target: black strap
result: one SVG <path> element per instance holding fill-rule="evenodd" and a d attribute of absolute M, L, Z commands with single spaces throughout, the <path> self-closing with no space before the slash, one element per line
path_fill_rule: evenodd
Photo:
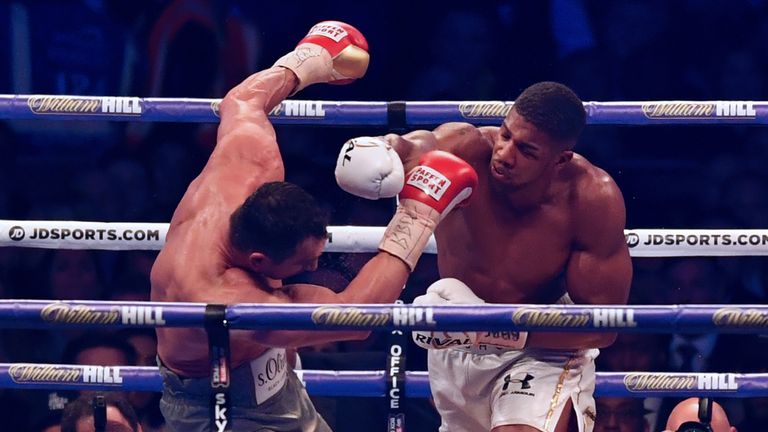
<path fill-rule="evenodd" d="M 677 432 L 712 432 L 711 424 L 712 412 L 712 399 L 707 397 L 703 398 L 699 398 L 698 409 L 698 415 L 699 421 L 689 421 L 684 423 L 678 428 Z"/>
<path fill-rule="evenodd" d="M 105 398 L 103 394 L 97 393 L 92 400 L 93 415 L 94 423 L 94 428 L 95 432 L 105 432 L 107 419 Z"/>
<path fill-rule="evenodd" d="M 699 399 L 698 417 L 701 422 L 705 424 L 710 424 L 712 417 L 712 399 L 708 397 L 704 397 Z"/>
<path fill-rule="evenodd" d="M 676 432 L 712 432 L 711 426 L 709 425 L 694 421 L 688 421 L 680 425 Z"/>
<path fill-rule="evenodd" d="M 407 338 L 402 330 L 393 330 L 389 336 L 389 351 L 387 357 L 386 374 L 386 392 L 385 397 L 388 407 L 387 432 L 405 432 L 405 415 L 404 411 L 405 403 L 405 386 L 406 356 Z M 396 300 L 396 304 L 403 304 L 403 300 Z"/>
<path fill-rule="evenodd" d="M 226 305 L 211 304 L 206 306 L 204 318 L 206 330 L 208 337 L 211 366 L 211 430 L 217 432 L 231 431 L 229 390 L 230 380 L 230 366 L 229 333 L 225 313 Z"/>
<path fill-rule="evenodd" d="M 396 131 L 401 131 L 406 130 L 407 126 L 406 117 L 406 102 L 402 101 L 393 101 L 387 103 L 387 118 L 389 130 Z"/>

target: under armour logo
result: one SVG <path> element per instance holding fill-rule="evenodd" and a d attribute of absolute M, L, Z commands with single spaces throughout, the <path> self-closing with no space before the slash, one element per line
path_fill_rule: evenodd
<path fill-rule="evenodd" d="M 528 383 L 535 377 L 527 373 L 523 379 L 512 379 L 509 374 L 504 377 L 504 385 L 501 391 L 507 391 L 509 387 L 510 383 L 520 383 L 521 386 L 520 389 L 531 389 L 531 385 Z"/>
<path fill-rule="evenodd" d="M 25 230 L 20 226 L 14 226 L 10 228 L 9 233 L 9 238 L 14 241 L 20 241 L 24 239 L 25 237 Z"/>

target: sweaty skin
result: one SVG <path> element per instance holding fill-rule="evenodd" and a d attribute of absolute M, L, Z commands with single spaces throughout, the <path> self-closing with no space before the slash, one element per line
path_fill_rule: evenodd
<path fill-rule="evenodd" d="M 162 302 L 197 302 L 227 304 L 244 303 L 387 303 L 396 300 L 410 272 L 402 261 L 386 253 L 380 253 L 365 265 L 343 293 L 337 294 L 327 288 L 305 284 L 283 286 L 280 279 L 271 279 L 250 269 L 247 255 L 233 249 L 229 242 L 229 218 L 251 193 L 267 182 L 284 180 L 284 169 L 274 130 L 266 114 L 295 89 L 298 83 L 295 75 L 286 69 L 277 67 L 254 74 L 227 94 L 220 106 L 221 121 L 218 131 L 217 144 L 201 174 L 191 183 L 173 215 L 165 244 L 152 269 L 151 276 L 152 289 L 151 300 Z M 366 338 L 369 332 L 265 331 L 230 331 L 231 362 L 233 368 L 256 358 L 270 347 L 296 347 L 333 341 Z M 158 328 L 158 354 L 167 367 L 179 375 L 190 377 L 207 376 L 210 372 L 207 337 L 203 329 L 173 328 Z M 326 241 L 310 238 L 300 245 L 297 252 L 274 269 L 275 274 L 286 277 L 315 268 Z"/>
<path fill-rule="evenodd" d="M 421 153 L 435 148 L 451 152 L 469 162 L 478 172 L 479 184 L 468 206 L 457 210 L 448 215 L 435 232 L 440 278 L 452 277 L 463 281 L 481 298 L 490 303 L 553 304 L 567 291 L 575 304 L 626 304 L 632 273 L 630 257 L 624 238 L 625 210 L 621 193 L 609 175 L 582 157 L 568 150 L 574 143 L 558 142 L 522 118 L 513 109 L 500 127 L 476 127 L 463 123 L 447 123 L 430 132 L 418 130 L 402 136 L 391 134 L 384 137 L 396 150 L 403 160 L 407 172 Z M 570 333 L 530 332 L 527 347 L 567 349 L 606 347 L 614 341 L 615 333 Z"/>

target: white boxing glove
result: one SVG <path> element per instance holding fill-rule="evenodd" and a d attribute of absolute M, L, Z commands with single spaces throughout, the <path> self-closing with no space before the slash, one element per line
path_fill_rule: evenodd
<path fill-rule="evenodd" d="M 528 332 L 496 331 L 492 332 L 482 331 L 455 332 L 441 331 L 412 331 L 412 338 L 417 345 L 426 349 L 469 348 L 483 346 L 502 349 L 524 349 Z M 414 299 L 413 305 L 471 304 L 482 304 L 486 302 L 475 295 L 469 287 L 460 280 L 453 278 L 443 278 L 432 284 L 427 290 L 425 294 Z"/>
<path fill-rule="evenodd" d="M 344 190 L 354 195 L 373 200 L 392 197 L 396 196 L 404 186 L 404 168 L 399 156 L 395 151 L 383 138 L 375 137 L 359 137 L 348 140 L 343 146 L 339 154 L 335 171 L 335 175 L 338 185 Z"/>

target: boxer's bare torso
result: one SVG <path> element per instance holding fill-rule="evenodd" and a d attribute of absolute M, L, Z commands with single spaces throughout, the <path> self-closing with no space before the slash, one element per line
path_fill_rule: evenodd
<path fill-rule="evenodd" d="M 567 292 L 576 303 L 595 304 L 624 304 L 627 299 L 632 270 L 624 235 L 625 212 L 623 198 L 616 184 L 608 174 L 579 155 L 563 149 L 560 144 L 512 111 L 500 127 L 476 127 L 463 123 L 447 123 L 430 132 L 416 131 L 403 136 L 389 135 L 385 137 L 402 158 L 407 170 L 416 165 L 419 154 L 434 149 L 446 150 L 468 161 L 477 170 L 479 185 L 468 205 L 449 214 L 435 230 L 440 277 L 453 277 L 467 284 L 477 296 L 491 303 L 552 304 Z M 536 339 L 543 347 L 563 349 L 608 346 L 616 336 L 609 334 L 593 334 L 582 340 L 553 333 L 537 333 Z"/>
<path fill-rule="evenodd" d="M 220 304 L 254 302 L 260 303 L 286 296 L 279 290 L 272 290 L 270 284 L 277 287 L 280 282 L 261 279 L 229 264 L 222 252 L 229 220 L 229 213 L 223 208 L 183 217 L 184 208 L 177 212 L 168 234 L 166 246 L 157 260 L 152 273 L 152 301 L 216 303 Z M 168 368 L 184 376 L 203 376 L 209 373 L 208 343 L 205 331 L 198 328 L 158 328 L 158 354 Z M 249 333 L 233 331 L 231 335 L 232 365 L 236 366 L 255 358 L 265 351 L 265 347 L 251 340 Z"/>
<path fill-rule="evenodd" d="M 381 252 L 367 262 L 342 293 L 336 293 L 325 287 L 309 284 L 282 285 L 281 279 L 306 271 L 315 270 L 327 240 L 310 236 L 299 243 L 294 253 L 283 261 L 271 262 L 268 273 L 272 278 L 254 270 L 250 263 L 250 254 L 235 250 L 229 240 L 230 216 L 255 191 L 268 182 L 284 181 L 284 168 L 274 130 L 266 114 L 296 87 L 297 79 L 291 71 L 283 68 L 272 68 L 253 75 L 229 92 L 220 105 L 221 116 L 216 147 L 202 172 L 190 185 L 173 215 L 165 244 L 151 271 L 152 302 L 196 302 L 218 304 L 257 303 L 389 303 L 396 299 L 410 272 L 406 264 L 395 256 Z M 258 357 L 270 347 L 298 347 L 334 341 L 364 339 L 369 333 L 357 331 L 296 331 L 276 329 L 258 331 L 230 330 L 231 365 L 236 367 Z M 158 355 L 167 367 L 178 374 L 189 377 L 202 377 L 210 373 L 207 337 L 202 329 L 174 328 L 158 328 Z"/>
<path fill-rule="evenodd" d="M 152 269 L 152 301 L 218 303 L 216 304 L 282 302 L 288 301 L 286 293 L 278 289 L 282 282 L 249 272 L 233 260 L 228 240 L 230 217 L 236 208 L 261 185 L 269 181 L 282 181 L 284 177 L 282 161 L 276 144 L 274 131 L 264 113 L 263 101 L 254 98 L 253 103 L 249 104 L 236 99 L 224 101 L 221 106 L 221 120 L 215 149 L 203 171 L 190 185 L 175 211 L 171 221 L 165 244 Z M 158 328 L 158 353 L 163 362 L 173 371 L 186 376 L 204 376 L 210 372 L 207 336 L 203 329 L 183 328 Z M 251 332 L 233 331 L 231 335 L 231 359 L 234 367 L 259 356 L 268 348 L 253 342 Z M 261 74 L 261 81 L 269 80 L 272 84 L 263 86 L 271 91 L 271 105 L 284 98 L 295 85 L 289 72 L 279 70 Z M 253 153 L 258 157 L 246 157 Z"/>
<path fill-rule="evenodd" d="M 441 277 L 454 277 L 463 281 L 480 297 L 490 303 L 553 303 L 564 294 L 565 287 L 561 277 L 574 249 L 578 248 L 579 234 L 576 219 L 580 217 L 578 196 L 600 187 L 601 182 L 613 182 L 606 174 L 592 165 L 585 159 L 577 155 L 557 174 L 541 203 L 527 208 L 516 208 L 505 201 L 504 193 L 494 187 L 490 167 L 492 135 L 498 133 L 498 128 L 486 128 L 481 138 L 466 148 L 455 153 L 469 161 L 477 171 L 480 181 L 478 189 L 469 206 L 449 215 L 438 228 L 435 234 L 438 246 L 438 260 Z"/>

